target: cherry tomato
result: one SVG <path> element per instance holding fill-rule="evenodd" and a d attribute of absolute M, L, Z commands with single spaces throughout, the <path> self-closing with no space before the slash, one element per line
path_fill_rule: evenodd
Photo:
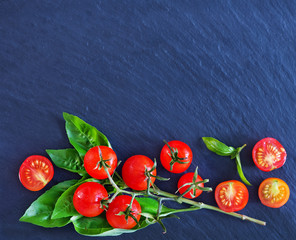
<path fill-rule="evenodd" d="M 82 184 L 76 189 L 76 190 L 73 197 L 73 204 L 78 213 L 79 213 L 84 216 L 89 217 L 94 217 L 100 215 L 104 210 L 104 208 L 101 203 L 101 200 L 105 200 L 108 199 L 108 193 L 104 186 L 98 183 L 94 182 L 86 182 Z"/>
<path fill-rule="evenodd" d="M 216 187 L 215 192 L 215 199 L 220 209 L 227 212 L 235 212 L 243 209 L 246 205 L 248 201 L 249 197 L 249 195 L 248 190 L 244 184 L 238 181 L 234 180 L 229 180 L 231 181 L 226 181 L 221 183 Z"/>
<path fill-rule="evenodd" d="M 108 176 L 103 166 L 102 165 L 102 159 L 108 166 L 109 164 L 108 171 L 111 176 L 117 166 L 117 157 L 114 151 L 110 148 L 106 146 L 97 146 L 92 148 L 85 154 L 84 161 L 84 166 L 88 174 L 94 178 L 99 179 L 104 179 L 108 178 Z M 100 155 L 101 152 L 101 157 Z"/>
<path fill-rule="evenodd" d="M 287 183 L 282 180 L 278 178 L 267 178 L 260 184 L 258 192 L 259 198 L 262 204 L 269 207 L 274 208 L 278 208 L 284 205 L 288 200 L 290 195 L 290 191 L 288 186 Z"/>
<path fill-rule="evenodd" d="M 146 174 L 145 175 L 145 170 L 149 171 L 150 170 L 151 170 L 154 164 L 152 160 L 149 158 L 143 155 L 136 155 L 127 159 L 124 164 L 122 168 L 122 177 L 127 186 L 131 188 L 132 189 L 140 191 L 142 190 L 146 190 L 147 188 L 147 182 L 148 178 Z M 150 177 L 151 185 L 155 182 L 155 177 Z M 156 169 L 155 169 L 150 173 L 154 176 L 156 176 Z"/>
<path fill-rule="evenodd" d="M 45 187 L 51 180 L 53 177 L 54 173 L 54 169 L 52 164 L 50 160 L 45 157 L 37 155 L 33 155 L 29 157 L 28 157 L 22 164 L 19 170 L 19 178 L 24 187 L 32 191 L 38 191 Z"/>
<path fill-rule="evenodd" d="M 192 152 L 189 146 L 183 142 L 175 140 L 169 142 L 165 144 L 161 151 L 160 158 L 161 163 L 165 169 L 173 173 L 181 173 L 187 170 L 190 165 L 192 161 Z"/>
<path fill-rule="evenodd" d="M 125 212 L 130 204 L 132 199 L 132 197 L 127 195 L 121 195 L 116 197 L 115 198 L 109 205 L 106 213 L 106 217 L 108 222 L 113 228 L 130 229 L 136 226 L 137 222 L 130 216 L 128 218 L 126 222 L 125 215 L 120 215 L 121 212 Z M 130 214 L 132 214 L 137 221 L 139 221 L 141 216 L 141 207 L 137 200 L 135 198 L 132 203 L 132 208 L 131 206 Z"/>
<path fill-rule="evenodd" d="M 276 139 L 272 138 L 265 138 L 256 143 L 256 144 L 253 149 L 252 154 L 253 160 L 255 164 L 260 170 L 265 171 L 271 171 L 275 169 L 279 168 L 283 166 L 286 160 L 287 154 L 284 148 L 283 147 Z"/>
<path fill-rule="evenodd" d="M 189 185 L 187 186 L 182 187 L 184 184 L 191 183 L 193 182 L 194 172 L 190 172 L 181 176 L 181 177 L 178 182 L 178 185 L 179 193 L 182 194 L 190 187 Z M 194 198 L 198 197 L 202 192 L 202 190 L 196 189 L 196 192 L 194 196 L 194 194 L 193 188 L 192 190 L 185 194 L 184 197 L 193 199 Z M 203 179 L 198 175 L 195 182 L 203 181 Z M 197 185 L 204 188 L 204 183 L 201 183 Z"/>

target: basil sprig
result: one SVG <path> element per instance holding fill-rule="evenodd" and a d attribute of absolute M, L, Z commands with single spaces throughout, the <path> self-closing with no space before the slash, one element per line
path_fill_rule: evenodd
<path fill-rule="evenodd" d="M 221 156 L 228 156 L 232 159 L 235 159 L 236 164 L 238 173 L 242 181 L 246 184 L 251 186 L 251 184 L 246 178 L 244 175 L 242 168 L 240 157 L 240 153 L 242 149 L 246 146 L 246 144 L 240 147 L 236 148 L 232 147 L 233 146 L 228 146 L 225 144 L 214 138 L 210 137 L 203 137 L 202 139 L 209 150 Z"/>

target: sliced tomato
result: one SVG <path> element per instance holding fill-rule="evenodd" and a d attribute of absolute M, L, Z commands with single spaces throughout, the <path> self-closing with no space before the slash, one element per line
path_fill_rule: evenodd
<path fill-rule="evenodd" d="M 262 204 L 269 207 L 274 208 L 278 208 L 284 205 L 288 200 L 290 195 L 290 191 L 288 186 L 287 183 L 282 180 L 278 178 L 267 178 L 260 184 L 258 192 L 259 198 Z"/>
<path fill-rule="evenodd" d="M 54 169 L 52 164 L 50 160 L 43 156 L 35 155 L 33 155 L 24 160 L 19 170 L 19 178 L 24 187 L 32 191 L 39 191 L 49 183 L 53 177 L 54 173 Z"/>
<path fill-rule="evenodd" d="M 271 171 L 275 169 L 279 168 L 283 166 L 286 160 L 287 155 L 286 151 L 283 147 L 276 139 L 267 137 L 263 139 L 256 143 L 256 144 L 253 149 L 252 154 L 253 160 L 255 164 L 260 170 L 265 171 Z"/>
<path fill-rule="evenodd" d="M 215 192 L 215 199 L 220 209 L 227 212 L 235 212 L 243 209 L 246 205 L 248 201 L 249 197 L 249 195 L 248 190 L 244 184 L 238 181 L 234 180 L 229 180 L 231 181 L 226 181 L 221 183 L 216 187 Z"/>

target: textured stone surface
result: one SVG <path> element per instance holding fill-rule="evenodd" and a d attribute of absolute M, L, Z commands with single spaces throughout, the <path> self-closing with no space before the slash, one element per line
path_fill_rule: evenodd
<path fill-rule="evenodd" d="M 24 189 L 17 179 L 18 169 L 23 160 L 31 154 L 45 154 L 45 148 L 62 148 L 70 146 L 65 134 L 61 112 L 65 111 L 79 116 L 106 134 L 119 157 L 123 160 L 134 154 L 143 154 L 151 157 L 158 157 L 163 144 L 161 139 L 178 139 L 186 142 L 192 147 L 194 158 L 190 172 L 198 165 L 202 176 L 210 179 L 209 186 L 215 187 L 221 181 L 238 178 L 233 161 L 210 153 L 202 143 L 201 136 L 213 136 L 232 146 L 248 145 L 242 153 L 242 163 L 246 176 L 254 184 L 249 188 L 250 196 L 249 204 L 241 213 L 267 221 L 266 227 L 244 222 L 221 214 L 205 210 L 189 213 L 179 214 L 182 220 L 170 219 L 165 221 L 169 232 L 164 235 L 157 224 L 130 235 L 121 235 L 118 239 L 268 239 L 296 239 L 295 196 L 295 161 L 296 43 L 296 1 L 169 1 L 19 1 L 5 0 L 0 2 L 0 99 L 0 134 L 1 188 L 0 235 L 6 239 L 88 239 L 75 233 L 70 225 L 60 229 L 46 229 L 17 221 L 29 204 L 43 192 L 33 193 Z M 257 141 L 267 136 L 277 138 L 287 150 L 288 158 L 284 167 L 269 173 L 262 172 L 256 168 L 251 159 L 252 148 Z M 257 189 L 261 181 L 269 177 L 280 177 L 290 185 L 291 195 L 289 202 L 281 209 L 270 209 L 260 204 L 257 195 Z M 159 165 L 160 175 L 172 177 L 170 183 L 159 183 L 160 187 L 172 192 L 176 190 L 176 183 L 180 175 L 170 175 Z M 56 168 L 55 177 L 47 188 L 60 181 L 77 176 Z M 203 193 L 198 200 L 215 205 L 213 193 Z"/>

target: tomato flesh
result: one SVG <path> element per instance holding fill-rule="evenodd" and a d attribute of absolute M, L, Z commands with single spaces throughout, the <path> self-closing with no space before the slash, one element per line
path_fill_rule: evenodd
<path fill-rule="evenodd" d="M 97 146 L 92 148 L 85 154 L 84 159 L 84 166 L 88 174 L 94 178 L 99 179 L 104 179 L 108 178 L 108 176 L 104 168 L 105 167 L 100 166 L 100 160 L 101 162 L 100 154 L 101 152 L 103 160 L 109 160 L 105 162 L 111 167 L 107 169 L 109 170 L 108 171 L 111 176 L 115 170 L 117 166 L 117 157 L 113 149 L 106 146 Z"/>
<path fill-rule="evenodd" d="M 142 190 L 146 190 L 147 188 L 148 183 L 147 182 L 148 178 L 145 174 L 145 170 L 147 169 L 147 171 L 151 170 L 154 164 L 152 160 L 149 158 L 143 155 L 136 155 L 127 159 L 124 164 L 122 168 L 122 177 L 127 186 L 131 188 L 132 189 L 140 191 Z M 150 177 L 151 184 L 153 184 L 155 180 L 155 177 Z M 154 176 L 156 176 L 156 169 L 155 169 L 150 173 Z"/>
<path fill-rule="evenodd" d="M 290 191 L 288 186 L 287 183 L 282 180 L 278 178 L 268 178 L 263 181 L 260 185 L 258 191 L 259 198 L 262 204 L 269 207 L 274 208 L 278 208 L 283 206 L 288 200 L 290 195 Z"/>
<path fill-rule="evenodd" d="M 185 184 L 194 182 L 193 181 L 194 174 L 193 172 L 189 172 L 181 176 L 181 177 L 178 182 L 178 187 L 180 194 L 182 194 L 190 187 L 189 185 L 187 186 L 181 187 Z M 202 192 L 202 190 L 196 189 L 196 191 L 195 196 L 193 189 L 184 195 L 184 197 L 193 199 L 194 198 L 198 197 Z M 198 182 L 204 180 L 198 175 L 195 182 Z M 204 183 L 201 183 L 197 185 L 204 188 Z"/>
<path fill-rule="evenodd" d="M 246 205 L 248 201 L 249 197 L 249 195 L 248 190 L 244 184 L 238 181 L 234 180 L 229 180 L 231 181 L 226 181 L 221 183 L 216 187 L 215 192 L 215 199 L 220 209 L 227 212 L 234 212 L 242 210 Z"/>
<path fill-rule="evenodd" d="M 168 144 L 171 148 L 177 152 L 177 157 L 184 160 L 179 161 L 183 163 L 176 162 L 174 163 L 172 167 L 171 167 L 170 163 L 175 160 L 172 157 L 172 153 L 167 145 L 164 145 L 161 151 L 160 158 L 161 163 L 164 168 L 170 172 L 175 173 L 181 173 L 187 170 L 190 165 L 192 161 L 193 154 L 191 149 L 186 143 L 179 141 L 176 140 L 168 142 Z"/>
<path fill-rule="evenodd" d="M 283 166 L 286 160 L 287 154 L 284 148 L 283 147 L 276 139 L 272 138 L 265 138 L 256 143 L 256 144 L 253 149 L 252 154 L 253 160 L 255 164 L 260 170 L 265 171 L 271 171 L 275 169 L 279 168 Z"/>
<path fill-rule="evenodd" d="M 86 217 L 94 217 L 99 215 L 104 211 L 104 207 L 102 207 L 101 200 L 106 200 L 108 197 L 108 193 L 104 186 L 98 183 L 94 182 L 87 182 L 82 184 L 76 189 L 76 190 L 73 197 L 73 204 L 78 213 Z"/>
<path fill-rule="evenodd" d="M 120 212 L 125 212 L 128 207 L 132 199 L 132 197 L 127 195 L 120 195 L 122 196 L 118 196 L 109 204 L 108 209 L 106 213 L 106 217 L 108 222 L 113 228 L 130 229 L 136 226 L 137 222 L 130 216 L 128 218 L 126 222 L 125 215 L 120 215 Z M 141 207 L 139 203 L 135 198 L 132 203 L 131 214 L 135 217 L 137 221 L 139 221 L 141 216 Z"/>
<path fill-rule="evenodd" d="M 29 157 L 28 157 L 22 164 L 19 170 L 19 178 L 24 187 L 32 191 L 38 191 L 45 187 L 51 180 L 53 177 L 54 173 L 54 169 L 52 164 L 50 160 L 43 156 L 37 155 L 33 155 Z"/>

